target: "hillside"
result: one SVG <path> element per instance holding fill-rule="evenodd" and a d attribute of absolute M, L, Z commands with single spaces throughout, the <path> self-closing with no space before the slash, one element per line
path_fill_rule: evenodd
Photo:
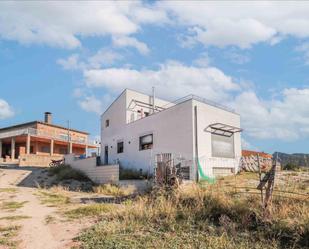
<path fill-rule="evenodd" d="M 285 165 L 289 163 L 296 164 L 294 165 L 305 167 L 309 167 L 309 154 L 298 153 L 290 154 L 278 152 L 275 152 L 273 155 L 274 158 L 277 158 L 277 154 L 280 160 L 282 165 Z"/>

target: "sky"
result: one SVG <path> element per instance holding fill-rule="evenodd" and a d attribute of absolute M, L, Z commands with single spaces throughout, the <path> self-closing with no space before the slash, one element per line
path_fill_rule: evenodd
<path fill-rule="evenodd" d="M 172 101 L 191 93 L 232 108 L 241 115 L 242 137 L 243 148 L 271 152 L 278 151 L 290 153 L 309 153 L 309 2 L 279 2 L 187 1 L 144 1 L 90 2 L 30 1 L 10 2 L 0 1 L 0 127 L 36 120 L 42 120 L 44 111 L 53 112 L 53 122 L 65 126 L 69 120 L 72 128 L 89 131 L 94 139 L 100 136 L 100 115 L 126 87 L 150 94 L 154 85 L 157 97 Z"/>

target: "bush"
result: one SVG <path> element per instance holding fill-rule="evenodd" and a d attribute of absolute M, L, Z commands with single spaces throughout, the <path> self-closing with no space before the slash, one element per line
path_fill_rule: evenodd
<path fill-rule="evenodd" d="M 290 163 L 286 164 L 283 168 L 283 170 L 297 171 L 300 170 L 300 166 L 297 165 L 292 163 Z"/>
<path fill-rule="evenodd" d="M 119 187 L 118 185 L 112 184 L 105 184 L 94 187 L 93 190 L 94 192 L 99 194 L 110 195 L 118 197 L 123 196 L 127 196 L 134 193 L 135 189 L 134 188 L 129 186 L 127 187 Z"/>
<path fill-rule="evenodd" d="M 143 179 L 147 179 L 148 177 L 147 173 L 145 172 L 140 171 L 136 169 L 128 168 L 124 168 L 121 166 L 120 165 L 119 172 L 119 179 L 122 180 L 131 180 L 135 179 L 139 180 Z"/>
<path fill-rule="evenodd" d="M 58 166 L 49 168 L 49 175 L 53 176 L 55 175 L 58 181 L 65 180 L 71 180 L 69 179 L 80 181 L 91 181 L 86 174 L 79 170 L 74 169 L 69 165 L 60 165 Z"/>

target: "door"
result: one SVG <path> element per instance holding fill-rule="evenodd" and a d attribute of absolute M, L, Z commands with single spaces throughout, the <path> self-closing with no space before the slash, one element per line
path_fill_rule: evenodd
<path fill-rule="evenodd" d="M 107 165 L 108 163 L 108 146 L 105 146 L 104 153 L 104 164 Z"/>

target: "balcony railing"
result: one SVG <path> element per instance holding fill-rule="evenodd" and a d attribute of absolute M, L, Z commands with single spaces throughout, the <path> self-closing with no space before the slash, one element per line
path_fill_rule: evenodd
<path fill-rule="evenodd" d="M 0 139 L 7 138 L 24 135 L 28 135 L 34 136 L 45 137 L 51 139 L 55 139 L 63 141 L 76 143 L 83 144 L 92 144 L 92 141 L 88 141 L 84 138 L 72 138 L 69 134 L 69 132 L 65 134 L 66 133 L 60 134 L 55 132 L 51 132 L 43 130 L 41 130 L 33 128 L 29 128 L 25 129 L 21 129 L 10 131 L 0 133 Z"/>

